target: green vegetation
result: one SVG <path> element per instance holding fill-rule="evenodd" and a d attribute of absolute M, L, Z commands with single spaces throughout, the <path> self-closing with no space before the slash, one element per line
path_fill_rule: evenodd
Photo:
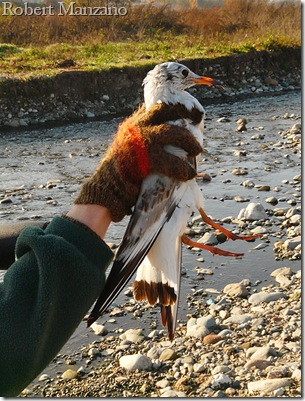
<path fill-rule="evenodd" d="M 179 60 L 191 58 L 215 57 L 254 50 L 276 51 L 285 46 L 301 46 L 301 2 L 271 2 L 267 0 L 223 0 L 222 6 L 198 9 L 192 8 L 173 10 L 166 6 L 156 7 L 152 5 L 130 6 L 127 15 L 123 17 L 65 16 L 2 16 L 0 11 L 0 75 L 8 76 L 12 75 L 29 76 L 38 74 L 53 75 L 65 68 L 87 70 L 105 69 L 127 65 L 138 66 L 170 60 Z M 62 67 L 61 63 L 66 60 L 74 60 L 71 67 Z"/>

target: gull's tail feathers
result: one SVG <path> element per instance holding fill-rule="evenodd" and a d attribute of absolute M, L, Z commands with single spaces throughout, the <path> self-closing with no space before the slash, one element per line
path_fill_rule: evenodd
<path fill-rule="evenodd" d="M 162 175 L 150 175 L 143 182 L 140 195 L 126 230 L 124 237 L 118 250 L 111 270 L 106 280 L 105 286 L 92 311 L 87 319 L 87 326 L 90 326 L 105 311 L 120 292 L 139 266 L 153 245 L 161 230 L 165 223 L 169 221 L 175 209 L 185 192 L 185 186 L 180 187 L 179 182 Z"/>

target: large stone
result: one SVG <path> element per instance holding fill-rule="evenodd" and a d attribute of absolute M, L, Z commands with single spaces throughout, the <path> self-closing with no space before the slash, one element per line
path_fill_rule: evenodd
<path fill-rule="evenodd" d="M 264 219 L 262 220 L 268 219 L 268 217 L 265 211 L 263 206 L 259 203 L 256 203 L 250 202 L 247 207 L 241 210 L 237 218 L 238 220 L 243 219 L 252 221 L 255 220 L 259 220 Z"/>
<path fill-rule="evenodd" d="M 144 339 L 144 336 L 140 334 L 142 334 L 143 329 L 130 329 L 128 330 L 119 336 L 120 339 L 130 341 L 137 344 L 141 343 Z"/>
<path fill-rule="evenodd" d="M 208 344 L 215 344 L 220 341 L 224 339 L 220 336 L 216 334 L 207 334 L 209 335 L 205 336 L 203 340 L 204 344 L 210 345 Z"/>
<path fill-rule="evenodd" d="M 121 357 L 119 361 L 121 367 L 131 371 L 138 370 L 142 371 L 145 370 L 151 370 L 152 366 L 152 363 L 150 359 L 146 356 L 139 354 L 134 354 L 132 355 L 126 355 Z"/>
<path fill-rule="evenodd" d="M 287 249 L 292 251 L 293 250 L 299 245 L 301 244 L 301 236 L 298 236 L 293 238 L 287 239 L 284 243 L 284 245 Z"/>
<path fill-rule="evenodd" d="M 214 234 L 206 232 L 198 241 L 198 243 L 202 243 L 206 245 L 217 245 L 218 243 L 218 241 Z"/>
<path fill-rule="evenodd" d="M 251 316 L 250 316 L 246 314 L 237 315 L 233 314 L 235 315 L 232 315 L 223 321 L 224 324 L 243 324 L 249 321 L 251 321 Z"/>
<path fill-rule="evenodd" d="M 223 290 L 224 293 L 232 297 L 239 297 L 246 298 L 249 294 L 248 290 L 247 290 L 246 286 L 241 283 L 233 283 L 225 286 Z"/>
<path fill-rule="evenodd" d="M 288 379 L 284 378 L 280 378 L 276 379 L 270 379 L 262 380 L 254 382 L 249 382 L 248 385 L 248 389 L 250 394 L 257 393 L 255 392 L 264 393 L 269 393 L 280 388 L 289 386 L 292 384 L 291 383 Z"/>
<path fill-rule="evenodd" d="M 268 366 L 272 365 L 272 362 L 264 359 L 252 359 L 249 361 L 244 365 L 245 369 L 251 369 L 252 367 L 256 368 L 260 370 L 265 370 Z"/>
<path fill-rule="evenodd" d="M 214 390 L 227 388 L 232 383 L 232 379 L 229 376 L 222 373 L 219 373 L 214 375 L 211 386 Z"/>
<path fill-rule="evenodd" d="M 159 359 L 163 361 L 174 360 L 178 358 L 177 354 L 174 350 L 170 348 L 165 348 L 161 353 Z"/>
<path fill-rule="evenodd" d="M 278 300 L 278 299 L 283 298 L 287 299 L 287 295 L 281 292 L 276 292 L 268 293 L 264 292 L 261 292 L 253 294 L 249 297 L 248 302 L 251 304 L 256 305 L 263 302 L 267 302 L 266 303 Z"/>
<path fill-rule="evenodd" d="M 71 369 L 67 369 L 62 375 L 62 378 L 67 380 L 74 379 L 78 377 L 78 372 Z"/>
<path fill-rule="evenodd" d="M 265 346 L 261 347 L 251 347 L 247 350 L 246 355 L 246 357 L 251 359 L 252 360 L 265 360 L 270 356 L 276 356 L 278 355 L 276 350 L 273 348 L 268 346 Z"/>
<path fill-rule="evenodd" d="M 282 268 L 278 268 L 271 272 L 270 276 L 272 277 L 276 277 L 276 276 L 281 274 L 282 275 L 290 277 L 292 275 L 292 271 L 290 267 L 280 267 Z"/>
<path fill-rule="evenodd" d="M 90 326 L 92 330 L 93 330 L 96 335 L 98 335 L 102 336 L 107 334 L 108 332 L 104 325 L 101 325 L 95 322 Z"/>
<path fill-rule="evenodd" d="M 196 318 L 192 318 L 188 320 L 187 327 L 187 331 L 186 336 L 189 337 L 203 338 L 204 337 L 213 331 L 218 328 L 218 327 L 213 316 L 209 315 L 209 316 L 202 317 L 197 319 Z"/>

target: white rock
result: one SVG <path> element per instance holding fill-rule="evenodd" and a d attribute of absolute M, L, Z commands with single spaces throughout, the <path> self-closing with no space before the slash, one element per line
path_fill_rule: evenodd
<path fill-rule="evenodd" d="M 206 368 L 206 364 L 204 363 L 195 363 L 193 366 L 194 371 L 195 373 L 199 373 L 204 372 Z"/>
<path fill-rule="evenodd" d="M 212 331 L 217 327 L 214 317 L 210 315 L 207 316 L 199 318 L 198 319 L 194 318 L 189 319 L 188 323 L 187 324 L 187 331 L 186 336 L 188 337 L 192 336 L 197 338 L 201 338 L 204 337 Z"/>
<path fill-rule="evenodd" d="M 97 356 L 95 355 L 99 354 L 99 350 L 95 348 L 90 348 L 88 352 L 88 355 L 92 357 Z"/>
<path fill-rule="evenodd" d="M 291 377 L 293 377 L 291 378 L 297 381 L 301 381 L 302 377 L 302 373 L 301 369 L 295 369 L 293 372 Z"/>
<path fill-rule="evenodd" d="M 301 236 L 299 236 L 289 239 L 287 239 L 284 243 L 284 245 L 287 249 L 292 250 L 294 250 L 300 243 L 301 245 Z"/>
<path fill-rule="evenodd" d="M 163 349 L 163 348 L 156 347 L 152 347 L 149 351 L 148 349 L 147 356 L 151 359 L 158 359 Z"/>
<path fill-rule="evenodd" d="M 38 380 L 40 381 L 44 381 L 50 379 L 50 376 L 47 374 L 42 374 L 39 378 Z"/>
<path fill-rule="evenodd" d="M 287 287 L 291 285 L 295 280 L 294 277 L 291 281 L 287 276 L 280 274 L 276 276 L 275 279 L 280 285 L 282 287 Z"/>
<path fill-rule="evenodd" d="M 273 390 L 273 395 L 277 397 L 282 396 L 284 393 L 285 392 L 283 388 L 282 387 L 278 389 L 274 391 Z"/>
<path fill-rule="evenodd" d="M 280 274 L 286 276 L 290 277 L 292 275 L 292 271 L 290 267 L 283 267 L 281 268 L 275 269 L 275 270 L 271 272 L 270 276 L 273 277 L 275 277 Z"/>
<path fill-rule="evenodd" d="M 278 299 L 283 298 L 287 299 L 287 295 L 283 293 L 279 292 L 265 293 L 267 292 L 260 292 L 251 295 L 248 300 L 249 303 L 252 304 L 256 305 L 263 302 L 267 302 L 266 303 L 278 300 Z"/>
<path fill-rule="evenodd" d="M 209 233 L 205 233 L 198 241 L 198 243 L 202 243 L 206 245 L 217 245 L 218 243 L 218 241 L 214 234 Z"/>
<path fill-rule="evenodd" d="M 268 219 L 268 217 L 265 211 L 263 206 L 259 203 L 256 203 L 250 202 L 247 207 L 241 210 L 237 218 L 238 219 L 242 219 L 249 220 L 254 221 L 252 220 Z"/>
<path fill-rule="evenodd" d="M 244 180 L 246 181 L 243 181 L 242 185 L 247 188 L 253 188 L 255 185 L 253 181 L 249 180 Z"/>
<path fill-rule="evenodd" d="M 196 268 L 197 273 L 200 275 L 213 275 L 214 273 L 211 269 L 205 268 L 198 268 L 200 267 Z"/>
<path fill-rule="evenodd" d="M 222 373 L 219 373 L 215 375 L 214 376 L 211 386 L 214 389 L 222 389 L 227 387 L 232 383 L 232 379 L 229 376 Z"/>
<path fill-rule="evenodd" d="M 92 330 L 93 330 L 96 335 L 106 335 L 108 332 L 104 325 L 101 325 L 95 322 L 90 326 Z"/>
<path fill-rule="evenodd" d="M 140 334 L 142 334 L 143 329 L 130 329 L 120 335 L 119 338 L 123 340 L 127 340 L 137 344 L 141 343 L 144 339 L 144 336 Z"/>
<path fill-rule="evenodd" d="M 213 369 L 211 373 L 213 374 L 211 375 L 215 375 L 219 373 L 225 373 L 229 371 L 230 371 L 230 367 L 222 365 L 219 365 L 217 366 Z"/>
<path fill-rule="evenodd" d="M 251 318 L 249 315 L 245 314 L 241 315 L 233 315 L 223 321 L 224 324 L 243 324 L 251 320 Z"/>
<path fill-rule="evenodd" d="M 265 360 L 270 356 L 276 356 L 278 355 L 276 350 L 273 348 L 268 346 L 264 346 L 262 347 L 250 347 L 246 352 L 246 357 L 251 359 L 252 360 Z"/>
<path fill-rule="evenodd" d="M 224 338 L 232 334 L 233 332 L 233 331 L 229 329 L 226 329 L 222 330 L 222 331 L 218 333 L 218 335 Z"/>
<path fill-rule="evenodd" d="M 166 379 L 163 379 L 156 382 L 156 387 L 158 387 L 163 389 L 169 386 L 170 386 L 170 382 Z"/>
<path fill-rule="evenodd" d="M 252 232 L 250 233 L 257 234 L 267 234 L 268 232 L 268 231 L 265 227 L 259 226 L 258 226 L 250 231 Z"/>
<path fill-rule="evenodd" d="M 279 378 L 277 379 L 270 379 L 262 380 L 255 382 L 249 382 L 248 385 L 248 389 L 250 394 L 252 394 L 256 392 L 260 392 L 269 393 L 274 391 L 282 387 L 286 387 L 291 385 L 290 381 L 288 379 L 284 378 Z"/>
<path fill-rule="evenodd" d="M 175 397 L 183 398 L 187 397 L 186 393 L 179 391 L 177 391 L 170 389 L 166 391 L 159 396 L 162 397 L 166 397 L 164 398 Z"/>
<path fill-rule="evenodd" d="M 152 363 L 150 359 L 146 356 L 139 354 L 134 354 L 132 355 L 125 355 L 120 358 L 119 362 L 121 367 L 131 371 L 137 370 L 150 370 L 152 367 Z"/>

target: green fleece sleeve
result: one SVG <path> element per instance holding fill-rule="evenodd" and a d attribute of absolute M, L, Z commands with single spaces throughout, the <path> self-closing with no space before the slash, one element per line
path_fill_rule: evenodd
<path fill-rule="evenodd" d="M 29 227 L 23 230 L 16 243 L 16 261 L 5 274 L 3 283 L 0 283 L 0 396 L 16 396 L 44 369 L 57 354 L 75 330 L 103 288 L 105 280 L 105 271 L 113 257 L 113 253 L 105 243 L 93 232 L 65 218 L 57 216 L 51 222 L 45 230 L 35 227 Z"/>

